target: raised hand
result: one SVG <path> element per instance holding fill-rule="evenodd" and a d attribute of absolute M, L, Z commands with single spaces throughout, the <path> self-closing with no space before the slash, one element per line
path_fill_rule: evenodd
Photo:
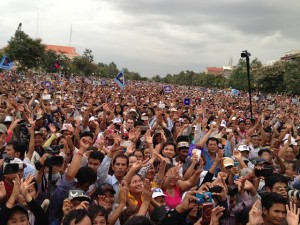
<path fill-rule="evenodd" d="M 147 144 L 152 144 L 153 142 L 153 136 L 151 134 L 151 130 L 150 129 L 146 131 L 148 132 L 145 133 L 145 140 Z"/>
<path fill-rule="evenodd" d="M 50 130 L 52 134 L 56 133 L 56 127 L 52 124 L 50 124 L 48 125 Z"/>
<path fill-rule="evenodd" d="M 211 214 L 211 218 L 210 225 L 219 225 L 219 220 L 222 215 L 223 215 L 223 210 L 224 212 L 225 208 L 220 206 L 216 206 L 218 207 L 213 208 Z"/>
<path fill-rule="evenodd" d="M 73 133 L 74 131 L 74 129 L 72 125 L 70 124 L 66 124 L 65 127 L 66 127 L 68 131 Z"/>
<path fill-rule="evenodd" d="M 237 159 L 241 159 L 242 156 L 240 151 L 236 150 L 233 150 L 233 156 Z"/>
<path fill-rule="evenodd" d="M 253 205 L 249 213 L 249 220 L 248 225 L 252 225 L 263 224 L 263 220 L 261 210 L 261 204 L 260 200 L 257 200 Z"/>
<path fill-rule="evenodd" d="M 89 206 L 89 202 L 87 201 L 83 201 L 76 207 L 76 211 L 78 209 L 83 209 L 87 211 L 88 211 Z"/>
<path fill-rule="evenodd" d="M 288 225 L 298 225 L 299 223 L 299 219 L 300 209 L 298 208 L 297 207 L 295 203 L 294 205 L 291 201 L 288 206 L 288 203 L 286 206 L 287 214 L 286 218 Z"/>
<path fill-rule="evenodd" d="M 34 177 L 33 175 L 30 175 L 28 176 L 24 179 L 21 180 L 20 191 L 20 192 L 28 203 L 29 202 L 33 199 L 32 198 L 29 193 L 28 189 L 35 184 L 31 181 L 33 181 Z"/>
<path fill-rule="evenodd" d="M 127 201 L 128 195 L 129 190 L 127 182 L 124 180 L 123 180 L 119 188 L 119 204 L 120 204 L 125 206 Z"/>
<path fill-rule="evenodd" d="M 150 203 L 152 196 L 152 194 L 154 190 L 151 190 L 151 185 L 149 180 L 147 179 L 144 180 L 143 188 L 142 197 L 143 201 L 149 201 Z"/>
<path fill-rule="evenodd" d="M 0 184 L 0 201 L 6 197 L 6 190 L 4 184 L 5 183 L 1 181 Z"/>
<path fill-rule="evenodd" d="M 73 211 L 73 206 L 70 200 L 69 199 L 65 199 L 63 202 L 63 205 L 62 210 L 64 215 L 67 215 L 72 209 Z"/>
<path fill-rule="evenodd" d="M 92 145 L 92 141 L 88 138 L 90 137 L 82 137 L 80 140 L 80 148 L 84 148 L 82 149 L 86 150 Z"/>
<path fill-rule="evenodd" d="M 129 154 L 127 155 L 134 153 L 135 149 L 136 151 L 136 146 L 132 141 L 131 143 L 126 149 L 126 154 Z"/>

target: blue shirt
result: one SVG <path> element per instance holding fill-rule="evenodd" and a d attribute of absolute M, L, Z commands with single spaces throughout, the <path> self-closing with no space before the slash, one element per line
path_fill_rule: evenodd
<path fill-rule="evenodd" d="M 204 155 L 206 162 L 206 164 L 204 166 L 204 170 L 208 171 L 213 164 L 215 160 L 211 159 L 210 154 L 209 156 L 208 151 L 205 147 L 203 151 L 202 149 L 202 154 Z M 216 177 L 217 175 L 220 170 L 219 166 L 217 166 L 217 167 L 214 174 L 215 174 Z"/>
<path fill-rule="evenodd" d="M 63 175 L 62 179 L 58 181 L 57 186 L 57 187 L 53 192 L 51 195 L 49 209 L 49 220 L 51 224 L 58 224 L 53 221 L 57 221 L 61 219 L 60 217 L 61 215 L 63 203 L 64 199 L 68 198 L 69 190 L 73 188 L 75 188 L 75 181 L 68 181 L 65 179 L 65 175 Z"/>

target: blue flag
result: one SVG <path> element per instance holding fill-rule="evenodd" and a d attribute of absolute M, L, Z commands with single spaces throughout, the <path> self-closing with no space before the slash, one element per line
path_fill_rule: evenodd
<path fill-rule="evenodd" d="M 240 91 L 236 89 L 231 89 L 232 96 L 233 95 L 237 96 L 240 95 Z"/>
<path fill-rule="evenodd" d="M 172 91 L 172 89 L 170 85 L 166 85 L 168 86 L 164 86 L 164 92 L 167 93 L 171 93 Z"/>
<path fill-rule="evenodd" d="M 13 63 L 8 57 L 4 55 L 0 63 L 0 69 L 9 70 L 12 68 L 13 64 Z"/>
<path fill-rule="evenodd" d="M 124 90 L 125 84 L 124 70 L 120 70 L 122 71 L 117 75 L 115 79 L 114 79 L 117 84 L 121 89 L 122 90 Z"/>

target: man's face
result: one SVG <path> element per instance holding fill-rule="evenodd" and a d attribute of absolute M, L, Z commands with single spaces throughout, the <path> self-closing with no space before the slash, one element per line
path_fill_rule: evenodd
<path fill-rule="evenodd" d="M 218 145 L 216 141 L 212 140 L 211 139 L 208 143 L 207 147 L 209 152 L 212 153 L 217 153 L 218 149 Z"/>
<path fill-rule="evenodd" d="M 127 129 L 129 129 L 129 130 L 133 128 L 134 128 L 134 121 L 132 119 L 128 119 L 126 123 Z"/>
<path fill-rule="evenodd" d="M 240 131 L 245 131 L 246 127 L 246 124 L 242 122 L 239 124 Z"/>
<path fill-rule="evenodd" d="M 287 198 L 287 194 L 286 187 L 287 189 L 287 184 L 282 182 L 276 182 L 273 186 L 271 190 L 269 188 L 266 188 L 270 190 L 266 190 L 268 191 L 275 192 L 281 195 L 285 198 Z"/>
<path fill-rule="evenodd" d="M 19 157 L 19 153 L 18 155 L 17 152 L 14 150 L 13 145 L 7 145 L 5 149 L 5 152 L 8 154 L 6 155 L 10 157 L 14 157 L 18 158 Z"/>
<path fill-rule="evenodd" d="M 244 157 L 248 159 L 249 155 L 249 152 L 247 151 L 241 151 L 241 155 Z"/>
<path fill-rule="evenodd" d="M 120 177 L 125 176 L 126 173 L 128 168 L 127 163 L 127 159 L 123 158 L 117 158 L 115 163 L 113 164 L 112 168 L 114 172 L 114 174 L 116 177 Z"/>
<path fill-rule="evenodd" d="M 94 172 L 97 172 L 97 170 L 101 163 L 100 160 L 91 158 L 89 158 L 88 161 L 88 167 L 92 169 L 93 169 Z"/>
<path fill-rule="evenodd" d="M 178 156 L 180 160 L 185 160 L 188 155 L 188 148 L 184 148 L 179 150 L 178 151 Z"/>
<path fill-rule="evenodd" d="M 254 148 L 260 147 L 259 146 L 260 142 L 260 138 L 257 136 L 255 136 L 251 138 L 251 142 Z"/>
<path fill-rule="evenodd" d="M 293 149 L 294 148 L 288 147 L 286 151 L 285 158 L 286 161 L 293 161 L 291 160 L 295 159 L 295 157 Z"/>
<path fill-rule="evenodd" d="M 265 222 L 268 221 L 268 224 L 272 224 L 277 225 L 281 224 L 281 223 L 286 217 L 286 208 L 284 204 L 276 203 L 274 204 L 273 204 L 271 208 L 268 210 L 265 208 L 263 208 L 264 220 Z"/>
<path fill-rule="evenodd" d="M 35 136 L 35 146 L 41 146 L 43 144 L 44 140 L 42 135 L 40 134 L 36 135 Z"/>
<path fill-rule="evenodd" d="M 268 152 L 264 152 L 262 153 L 260 158 L 262 158 L 266 160 L 267 161 L 271 160 L 270 159 L 270 153 Z"/>

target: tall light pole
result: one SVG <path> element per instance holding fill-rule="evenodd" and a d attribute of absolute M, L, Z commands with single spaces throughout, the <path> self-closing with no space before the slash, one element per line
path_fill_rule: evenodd
<path fill-rule="evenodd" d="M 249 95 L 250 107 L 251 119 L 253 119 L 252 104 L 251 90 L 250 75 L 250 58 L 251 54 L 246 50 L 244 50 L 243 52 L 242 50 L 241 56 L 242 58 L 246 58 L 247 71 L 248 85 L 248 91 Z"/>

